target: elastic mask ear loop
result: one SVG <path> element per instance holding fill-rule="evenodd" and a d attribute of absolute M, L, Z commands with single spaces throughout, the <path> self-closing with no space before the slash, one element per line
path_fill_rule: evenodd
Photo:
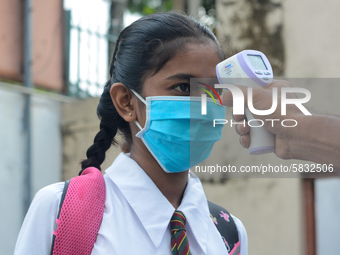
<path fill-rule="evenodd" d="M 138 98 L 146 105 L 147 105 L 145 100 L 135 91 L 133 89 L 129 89 L 134 93 L 134 95 Z M 139 123 L 135 120 L 134 122 L 141 131 L 143 129 Z"/>

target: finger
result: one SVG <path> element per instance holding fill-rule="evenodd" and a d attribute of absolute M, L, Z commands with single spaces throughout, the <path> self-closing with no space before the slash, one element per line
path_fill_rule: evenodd
<path fill-rule="evenodd" d="M 271 83 L 263 87 L 265 89 L 272 89 L 274 87 L 280 88 L 285 87 L 292 87 L 292 86 L 288 81 L 282 80 L 273 80 Z"/>
<path fill-rule="evenodd" d="M 248 125 L 242 126 L 244 125 L 236 125 L 235 128 L 236 131 L 240 136 L 249 134 L 250 130 L 250 127 Z"/>
<path fill-rule="evenodd" d="M 221 97 L 222 105 L 231 107 L 232 105 L 233 107 L 233 98 L 232 94 L 228 89 Z"/>
<path fill-rule="evenodd" d="M 232 114 L 233 119 L 238 122 L 243 121 L 245 119 L 245 115 L 236 115 Z"/>
<path fill-rule="evenodd" d="M 230 90 L 227 89 L 224 94 L 223 94 L 221 98 L 222 102 L 222 105 L 227 106 L 233 106 L 233 95 Z M 235 87 L 239 88 L 242 92 L 244 96 L 244 98 L 247 98 L 247 87 L 245 86 L 239 85 L 235 85 Z M 247 103 L 246 101 L 245 104 Z"/>
<path fill-rule="evenodd" d="M 247 148 L 249 148 L 250 142 L 250 138 L 249 134 L 245 135 L 240 136 L 239 141 L 242 146 L 242 147 Z"/>

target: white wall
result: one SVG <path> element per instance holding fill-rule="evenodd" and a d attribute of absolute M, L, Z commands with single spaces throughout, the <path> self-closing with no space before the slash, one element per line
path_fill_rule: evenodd
<path fill-rule="evenodd" d="M 325 0 L 321 2 L 314 0 L 287 0 L 283 2 L 284 4 L 284 35 L 285 53 L 286 59 L 285 64 L 285 76 L 291 78 L 331 78 L 340 77 L 339 66 L 340 68 L 340 2 L 337 0 Z"/>
<path fill-rule="evenodd" d="M 339 218 L 340 206 L 340 179 L 318 179 L 315 183 L 315 195 L 316 218 L 317 218 L 316 225 L 317 247 L 317 254 L 321 255 L 325 254 L 329 255 L 333 255 L 340 254 L 340 244 L 339 240 L 340 236 L 340 222 Z"/>
<path fill-rule="evenodd" d="M 24 113 L 24 94 L 19 91 L 16 86 L 0 83 L 0 177 L 0 250 L 2 255 L 8 255 L 13 254 L 16 239 L 22 223 L 25 214 L 24 207 L 25 146 L 23 125 Z M 34 195 L 38 190 L 47 185 L 61 180 L 62 155 L 60 121 L 61 102 L 44 95 L 37 95 L 33 94 L 32 99 L 32 195 Z"/>

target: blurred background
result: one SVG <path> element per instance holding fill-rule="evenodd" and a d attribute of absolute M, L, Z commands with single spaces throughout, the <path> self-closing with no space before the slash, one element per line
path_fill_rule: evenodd
<path fill-rule="evenodd" d="M 108 68 L 116 39 L 120 31 L 136 19 L 154 12 L 174 10 L 192 15 L 212 29 L 220 41 L 227 57 L 244 49 L 252 49 L 264 52 L 273 66 L 276 77 L 300 78 L 339 78 L 340 58 L 340 2 L 336 0 L 326 0 L 322 2 L 314 0 L 113 0 L 0 0 L 0 205 L 0 255 L 13 254 L 16 239 L 29 205 L 36 192 L 44 186 L 76 176 L 80 168 L 79 161 L 85 158 L 85 154 L 99 128 L 99 122 L 96 116 L 97 100 L 108 77 Z M 200 175 L 208 199 L 221 205 L 242 220 L 248 232 L 249 255 L 277 254 L 306 255 L 340 254 L 340 182 L 338 177 L 298 179 L 241 178 L 231 179 Z M 236 133 L 230 131 L 230 137 L 219 147 L 230 164 L 250 164 L 275 157 L 271 154 L 259 159 L 251 156 L 239 145 Z M 120 151 L 119 147 L 108 150 L 103 169 L 111 164 Z"/>

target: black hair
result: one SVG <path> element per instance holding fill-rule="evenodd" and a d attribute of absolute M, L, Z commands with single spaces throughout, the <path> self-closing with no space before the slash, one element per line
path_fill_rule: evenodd
<path fill-rule="evenodd" d="M 129 124 L 120 116 L 115 108 L 110 96 L 110 89 L 112 84 L 116 82 L 120 82 L 130 89 L 134 89 L 137 93 L 141 94 L 142 89 L 145 77 L 149 74 L 156 74 L 175 54 L 177 50 L 184 47 L 187 42 L 204 42 L 211 41 L 215 43 L 217 51 L 223 59 L 223 53 L 215 36 L 207 27 L 195 20 L 185 15 L 174 12 L 168 12 L 164 13 L 156 13 L 141 18 L 122 30 L 117 40 L 109 69 L 111 79 L 105 85 L 97 110 L 97 114 L 100 119 L 100 130 L 94 138 L 94 144 L 90 146 L 86 153 L 87 159 L 81 162 L 82 169 L 80 173 L 86 168 L 91 166 L 100 169 L 100 166 L 104 160 L 106 151 L 110 148 L 111 144 L 115 145 L 118 143 L 115 137 L 118 130 L 125 137 L 125 151 L 128 151 L 132 143 L 132 138 Z"/>

